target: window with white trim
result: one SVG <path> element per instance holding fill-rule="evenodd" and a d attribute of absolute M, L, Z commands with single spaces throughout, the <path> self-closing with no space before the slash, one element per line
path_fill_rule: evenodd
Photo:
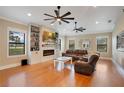
<path fill-rule="evenodd" d="M 20 31 L 13 30 L 9 30 L 8 37 L 9 37 L 8 40 L 9 38 L 8 43 L 8 49 L 9 47 L 8 52 L 9 57 L 10 56 L 21 55 L 25 55 L 25 33 Z"/>
<path fill-rule="evenodd" d="M 107 52 L 107 37 L 98 37 L 97 40 L 97 51 L 100 52 Z"/>

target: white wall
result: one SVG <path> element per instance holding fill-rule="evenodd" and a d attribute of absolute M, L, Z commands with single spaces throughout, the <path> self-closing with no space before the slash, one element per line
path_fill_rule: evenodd
<path fill-rule="evenodd" d="M 123 31 L 124 31 L 124 14 L 122 14 L 117 23 L 113 33 L 112 36 L 112 48 L 113 52 L 112 50 L 113 54 L 112 52 L 113 61 L 115 62 L 124 70 L 124 52 L 121 52 L 116 49 L 116 42 L 117 44 L 116 40 L 116 36 Z M 124 71 L 122 72 L 124 73 Z"/>

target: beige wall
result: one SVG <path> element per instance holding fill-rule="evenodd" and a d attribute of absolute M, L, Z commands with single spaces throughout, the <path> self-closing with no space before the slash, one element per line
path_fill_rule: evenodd
<path fill-rule="evenodd" d="M 41 46 L 42 44 L 42 33 L 44 30 L 47 31 L 55 31 L 55 30 L 44 26 L 40 26 L 40 47 L 40 51 L 36 52 L 30 52 L 30 45 L 29 40 L 30 42 L 30 37 L 27 36 L 30 36 L 29 26 L 27 25 L 22 24 L 8 20 L 9 19 L 5 20 L 7 19 L 0 19 L 0 67 L 6 68 L 4 67 L 9 66 L 14 66 L 14 64 L 18 64 L 19 65 L 22 59 L 27 58 L 28 58 L 32 65 L 33 64 L 41 62 L 55 58 L 53 57 L 55 56 L 50 56 L 44 57 L 43 54 L 43 50 L 46 49 L 55 49 L 55 47 L 43 47 Z M 7 55 L 7 33 L 8 27 L 10 27 L 14 29 L 18 29 L 24 31 L 26 31 L 27 37 L 26 35 L 27 42 L 26 47 L 27 51 L 26 49 L 27 54 L 23 56 L 9 57 Z M 59 51 L 54 51 L 57 52 Z"/>
<path fill-rule="evenodd" d="M 107 36 L 108 38 L 107 46 L 108 44 L 107 48 L 107 52 L 103 53 L 99 53 L 101 54 L 101 57 L 106 57 L 111 58 L 112 56 L 112 45 L 111 47 L 112 43 L 112 34 L 110 31 L 109 33 L 105 33 L 95 34 L 88 34 L 76 36 L 66 37 L 66 49 L 69 49 L 69 40 L 75 40 L 75 49 L 82 49 L 81 42 L 83 40 L 90 40 L 91 44 L 91 46 L 89 50 L 87 51 L 90 53 L 95 53 L 97 50 L 96 41 L 96 37 L 101 36 Z"/>
<path fill-rule="evenodd" d="M 4 66 L 13 64 L 17 64 L 20 63 L 21 59 L 26 58 L 30 56 L 30 57 L 34 64 L 35 63 L 43 61 L 50 59 L 54 58 L 52 57 L 54 56 L 43 57 L 42 53 L 44 52 L 41 50 L 46 49 L 40 46 L 40 50 L 41 51 L 37 52 L 28 53 L 32 55 L 30 55 L 15 57 L 7 57 L 7 28 L 10 27 L 22 30 L 28 31 L 28 25 L 25 25 L 9 21 L 2 19 L 0 19 L 0 66 Z M 96 40 L 96 36 L 108 36 L 109 38 L 108 46 L 109 50 L 108 48 L 109 52 L 107 53 L 103 53 L 102 56 L 109 57 L 111 57 L 111 33 L 104 33 L 102 34 L 98 34 L 88 35 L 84 35 L 73 37 L 61 37 L 62 39 L 63 44 L 62 45 L 62 49 L 61 53 L 62 52 L 66 49 L 68 49 L 68 40 L 71 39 L 75 39 L 76 41 L 76 48 L 79 49 L 81 48 L 80 44 L 80 40 L 85 39 L 90 39 L 92 41 L 92 45 L 93 45 L 89 51 L 90 52 L 96 52 L 96 44 L 95 46 Z M 41 30 L 40 45 L 42 44 L 42 32 L 45 30 L 53 31 L 55 30 L 50 28 L 44 27 L 41 26 Z M 25 46 L 28 47 L 28 44 Z M 30 40 L 30 38 L 27 39 Z M 28 32 L 27 33 L 28 35 Z M 27 50 L 28 52 L 28 49 Z"/>
<path fill-rule="evenodd" d="M 0 65 L 2 61 L 2 35 L 1 37 L 2 33 L 1 35 L 2 24 L 0 22 Z"/>
<path fill-rule="evenodd" d="M 26 56 L 10 57 L 7 57 L 7 31 L 8 27 L 10 27 L 22 30 L 28 31 L 28 27 L 25 25 L 19 24 L 12 22 L 1 19 L 0 20 L 0 66 L 8 65 L 13 64 L 19 63 L 21 59 L 26 58 L 27 58 L 27 54 Z M 26 47 L 27 49 L 27 44 Z"/>
<path fill-rule="evenodd" d="M 120 32 L 124 31 L 124 14 L 122 14 L 117 23 L 113 33 L 112 36 L 112 44 L 113 48 L 112 46 L 113 51 L 111 52 L 113 52 L 112 54 L 113 58 L 113 61 L 117 63 L 124 69 L 124 52 L 121 52 L 116 49 L 116 37 Z"/>

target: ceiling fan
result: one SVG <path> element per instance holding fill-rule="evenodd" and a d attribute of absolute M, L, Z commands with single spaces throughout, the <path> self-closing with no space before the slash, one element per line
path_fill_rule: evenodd
<path fill-rule="evenodd" d="M 85 28 L 81 27 L 77 28 L 77 22 L 75 22 L 75 26 L 73 30 L 74 31 L 79 32 L 77 31 L 83 32 L 83 30 L 87 30 Z"/>
<path fill-rule="evenodd" d="M 71 12 L 68 12 L 60 16 L 60 8 L 62 7 L 58 6 L 57 5 L 57 10 L 54 10 L 54 11 L 56 15 L 56 16 L 51 15 L 46 13 L 44 15 L 51 17 L 47 19 L 43 19 L 46 21 L 50 20 L 54 20 L 50 23 L 53 24 L 57 21 L 57 23 L 58 21 L 60 26 L 62 23 L 62 22 L 69 23 L 71 23 L 67 20 L 74 20 L 74 18 L 72 17 L 65 17 L 71 15 Z"/>

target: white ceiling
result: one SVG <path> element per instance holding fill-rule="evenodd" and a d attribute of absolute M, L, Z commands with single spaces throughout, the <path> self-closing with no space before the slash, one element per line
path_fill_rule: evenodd
<path fill-rule="evenodd" d="M 119 16 L 120 16 L 124 7 L 120 6 L 99 6 L 95 7 L 91 6 L 62 6 L 60 11 L 60 15 L 62 15 L 67 12 L 70 11 L 72 14 L 67 17 L 75 17 L 75 21 L 70 21 L 70 24 L 62 23 L 62 25 L 58 25 L 56 22 L 54 25 L 50 25 L 50 22 L 52 21 L 45 21 L 42 19 L 48 18 L 50 18 L 42 14 L 47 13 L 55 16 L 54 11 L 56 8 L 56 6 L 7 6 L 0 6 L 0 16 L 4 17 L 17 21 L 22 22 L 28 24 L 33 23 L 41 25 L 45 25 L 52 28 L 57 29 L 61 35 L 65 35 L 69 36 L 83 34 L 99 33 L 106 32 L 112 32 L 113 29 Z M 77 26 L 79 27 L 82 26 L 87 29 L 83 32 L 79 32 L 77 33 L 73 31 L 74 27 L 74 22 L 76 21 L 78 22 Z M 27 16 L 27 13 L 31 13 L 32 15 L 31 17 Z M 108 20 L 112 20 L 112 22 L 110 23 L 108 23 Z M 100 23 L 98 24 L 96 24 L 96 21 Z"/>

